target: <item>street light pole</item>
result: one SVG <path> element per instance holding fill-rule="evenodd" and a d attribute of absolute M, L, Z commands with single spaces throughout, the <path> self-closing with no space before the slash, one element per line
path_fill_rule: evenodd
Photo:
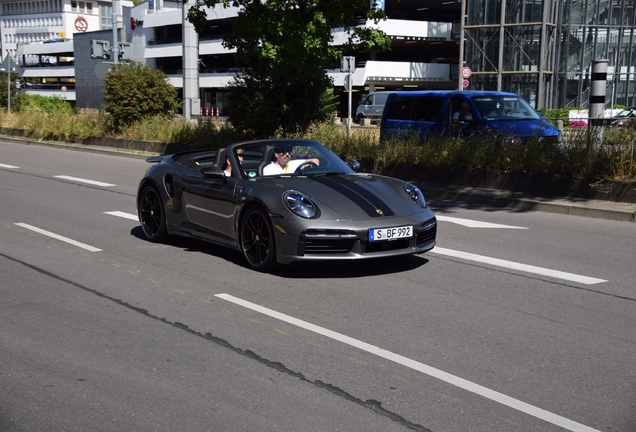
<path fill-rule="evenodd" d="M 7 112 L 10 113 L 10 100 L 11 96 L 10 95 L 10 84 L 11 78 L 10 80 L 11 67 L 10 52 L 11 51 L 7 50 L 7 105 Z"/>
<path fill-rule="evenodd" d="M 113 45 L 112 49 L 114 64 L 118 64 L 119 49 L 118 48 L 118 38 L 117 31 L 118 33 L 117 24 L 117 0 L 112 0 L 112 19 L 113 41 Z"/>

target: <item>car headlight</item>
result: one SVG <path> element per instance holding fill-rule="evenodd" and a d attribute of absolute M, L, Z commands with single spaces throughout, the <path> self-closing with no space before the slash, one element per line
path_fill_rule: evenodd
<path fill-rule="evenodd" d="M 415 185 L 408 183 L 404 183 L 404 189 L 408 196 L 412 199 L 414 203 L 423 208 L 426 208 L 426 203 L 423 195 L 421 191 Z"/>
<path fill-rule="evenodd" d="M 317 212 L 317 206 L 310 199 L 299 192 L 293 191 L 288 191 L 283 194 L 283 201 L 286 207 L 295 214 L 301 217 L 306 218 L 312 218 L 316 216 Z"/>

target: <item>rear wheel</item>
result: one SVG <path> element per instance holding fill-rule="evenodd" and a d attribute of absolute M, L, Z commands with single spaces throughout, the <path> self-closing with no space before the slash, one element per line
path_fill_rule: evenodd
<path fill-rule="evenodd" d="M 166 225 L 165 210 L 163 200 L 158 190 L 153 186 L 145 186 L 140 195 L 139 208 L 139 218 L 144 234 L 148 240 L 159 243 L 165 241 L 168 236 Z"/>
<path fill-rule="evenodd" d="M 241 249 L 250 266 L 256 270 L 261 271 L 267 271 L 272 269 L 276 264 L 275 238 L 272 226 L 268 216 L 265 211 L 260 208 L 255 207 L 248 210 L 242 220 L 240 229 Z"/>

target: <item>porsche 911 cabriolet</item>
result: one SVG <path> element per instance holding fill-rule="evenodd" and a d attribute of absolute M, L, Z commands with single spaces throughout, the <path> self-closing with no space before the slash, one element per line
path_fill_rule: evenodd
<path fill-rule="evenodd" d="M 318 142 L 304 139 L 268 139 L 231 144 L 226 148 L 186 151 L 170 155 L 152 156 L 146 160 L 152 164 L 140 182 L 137 195 L 137 210 L 144 236 L 151 242 L 164 242 L 171 235 L 191 237 L 240 250 L 250 267 L 260 271 L 270 271 L 275 265 L 312 261 L 353 260 L 423 253 L 433 249 L 436 239 L 436 219 L 420 190 L 411 183 L 383 176 L 357 172 L 360 164 L 352 159 L 343 160 Z"/>

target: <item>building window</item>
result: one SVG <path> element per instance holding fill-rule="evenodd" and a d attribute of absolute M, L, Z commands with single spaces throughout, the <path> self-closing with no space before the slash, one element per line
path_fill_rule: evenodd
<path fill-rule="evenodd" d="M 111 29 L 113 28 L 112 23 L 112 6 L 100 5 L 100 9 L 101 29 L 104 30 Z"/>

